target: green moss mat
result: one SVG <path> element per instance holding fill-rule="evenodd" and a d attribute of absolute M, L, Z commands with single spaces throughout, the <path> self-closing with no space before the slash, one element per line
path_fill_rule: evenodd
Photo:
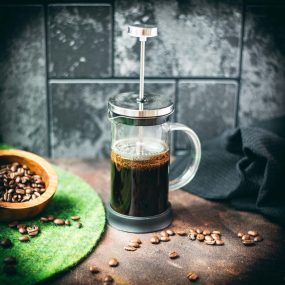
<path fill-rule="evenodd" d="M 17 239 L 21 235 L 17 230 L 8 228 L 6 224 L 0 224 L 0 238 L 7 237 L 11 239 L 14 246 L 8 249 L 0 248 L 0 284 L 22 284 L 20 285 L 33 284 L 42 281 L 76 264 L 92 250 L 96 244 L 104 230 L 105 224 L 105 211 L 101 199 L 89 185 L 79 178 L 65 171 L 58 167 L 55 167 L 59 180 L 58 191 L 51 202 L 40 216 L 51 214 L 64 219 L 70 219 L 71 215 L 80 215 L 83 227 L 79 229 L 74 225 L 78 222 L 71 222 L 71 226 L 57 226 L 52 223 L 43 223 L 36 219 L 24 222 L 28 224 L 39 224 L 42 232 L 37 236 L 33 238 L 27 243 L 22 243 Z M 3 261 L 4 257 L 9 255 L 17 257 L 18 263 L 16 267 L 18 272 L 16 275 L 10 276 L 3 273 Z"/>

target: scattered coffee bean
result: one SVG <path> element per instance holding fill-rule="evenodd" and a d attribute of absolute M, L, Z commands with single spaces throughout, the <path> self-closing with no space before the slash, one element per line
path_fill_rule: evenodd
<path fill-rule="evenodd" d="M 205 235 L 210 235 L 211 233 L 212 232 L 208 230 L 204 230 L 203 233 L 203 235 L 207 236 Z"/>
<path fill-rule="evenodd" d="M 42 217 L 41 216 L 40 221 L 45 222 L 49 222 L 49 219 L 46 217 Z"/>
<path fill-rule="evenodd" d="M 211 236 L 214 240 L 221 240 L 221 238 L 220 234 L 218 234 L 212 233 Z"/>
<path fill-rule="evenodd" d="M 82 223 L 77 223 L 76 226 L 77 228 L 81 228 L 82 227 Z"/>
<path fill-rule="evenodd" d="M 242 240 L 244 241 L 245 240 L 250 240 L 251 239 L 250 235 L 246 234 L 242 236 Z"/>
<path fill-rule="evenodd" d="M 59 225 L 64 225 L 65 224 L 65 220 L 63 219 L 57 218 L 53 220 L 54 224 Z"/>
<path fill-rule="evenodd" d="M 212 234 L 221 235 L 221 232 L 216 230 L 212 231 Z"/>
<path fill-rule="evenodd" d="M 7 264 L 16 264 L 16 258 L 13 256 L 8 256 L 4 258 L 4 263 Z"/>
<path fill-rule="evenodd" d="M 127 251 L 136 251 L 137 249 L 137 248 L 130 246 L 126 246 L 123 248 Z"/>
<path fill-rule="evenodd" d="M 127 245 L 129 246 L 137 248 L 140 248 L 140 244 L 139 244 L 135 242 L 131 242 Z"/>
<path fill-rule="evenodd" d="M 213 241 L 214 240 L 210 235 L 206 235 L 205 237 L 205 241 Z"/>
<path fill-rule="evenodd" d="M 263 239 L 263 237 L 259 235 L 258 235 L 254 237 L 254 241 L 257 242 L 261 242 Z"/>
<path fill-rule="evenodd" d="M 160 234 L 160 236 L 164 237 L 168 237 L 169 236 L 167 232 L 165 231 L 161 231 Z"/>
<path fill-rule="evenodd" d="M 187 278 L 191 281 L 195 281 L 200 277 L 196 274 L 198 273 L 192 272 L 190 272 L 187 274 Z"/>
<path fill-rule="evenodd" d="M 216 243 L 216 241 L 214 240 L 205 240 L 205 243 L 208 245 L 215 245 Z"/>
<path fill-rule="evenodd" d="M 258 235 L 258 232 L 253 230 L 249 230 L 251 231 L 248 231 L 248 235 L 255 237 Z"/>
<path fill-rule="evenodd" d="M 109 262 L 110 263 L 108 263 L 110 267 L 114 267 L 118 266 L 119 263 L 117 259 L 116 258 L 112 258 Z"/>
<path fill-rule="evenodd" d="M 224 242 L 225 241 L 221 240 L 217 239 L 219 240 L 215 240 L 216 245 L 220 246 L 224 245 Z"/>
<path fill-rule="evenodd" d="M 0 241 L 0 245 L 5 248 L 8 248 L 12 246 L 12 243 L 10 239 L 6 238 L 5 238 Z"/>
<path fill-rule="evenodd" d="M 202 234 L 203 231 L 201 230 L 203 229 L 197 228 L 196 231 L 198 234 Z"/>
<path fill-rule="evenodd" d="M 170 238 L 169 237 L 161 236 L 160 239 L 160 241 L 166 242 L 170 241 Z"/>
<path fill-rule="evenodd" d="M 255 245 L 255 242 L 252 240 L 243 240 L 242 243 L 246 246 L 251 246 Z"/>
<path fill-rule="evenodd" d="M 160 242 L 160 241 L 159 237 L 155 236 L 153 236 L 150 240 L 151 243 L 154 244 L 159 244 Z"/>
<path fill-rule="evenodd" d="M 114 279 L 111 277 L 113 276 L 107 275 L 104 277 L 103 283 L 105 284 L 109 284 L 113 283 Z"/>
<path fill-rule="evenodd" d="M 170 253 L 168 254 L 171 259 L 174 259 L 179 257 L 178 253 L 175 251 L 170 251 L 172 252 L 168 252 Z"/>
<path fill-rule="evenodd" d="M 18 229 L 19 233 L 24 234 L 28 233 L 27 232 L 26 228 L 20 228 Z"/>
<path fill-rule="evenodd" d="M 169 229 L 165 231 L 167 232 L 166 233 L 170 236 L 171 236 L 175 235 L 174 231 L 173 231 Z"/>
<path fill-rule="evenodd" d="M 17 226 L 19 222 L 18 221 L 14 221 L 8 224 L 9 229 L 10 228 L 14 228 L 17 227 Z"/>
<path fill-rule="evenodd" d="M 176 230 L 176 234 L 180 236 L 186 236 L 187 234 L 185 230 Z"/>
<path fill-rule="evenodd" d="M 240 238 L 241 238 L 246 234 L 244 232 L 240 232 L 236 235 Z"/>
<path fill-rule="evenodd" d="M 32 225 L 31 227 L 27 227 L 26 229 L 28 233 L 28 235 L 33 237 L 37 235 L 38 235 L 38 234 L 40 230 L 40 228 L 36 225 Z"/>
<path fill-rule="evenodd" d="M 189 235 L 189 239 L 193 241 L 197 239 L 196 238 L 197 234 L 192 233 Z"/>
<path fill-rule="evenodd" d="M 134 238 L 129 241 L 131 242 L 135 242 L 133 243 L 141 244 L 142 243 L 140 239 L 138 238 Z"/>
<path fill-rule="evenodd" d="M 3 269 L 5 273 L 11 275 L 16 274 L 17 270 L 16 272 L 16 267 L 14 265 L 8 264 L 4 264 L 4 265 Z"/>
<path fill-rule="evenodd" d="M 70 225 L 70 221 L 69 220 L 65 220 L 65 225 Z"/>
<path fill-rule="evenodd" d="M 55 219 L 56 218 L 52 215 L 48 215 L 47 218 L 49 221 L 54 221 Z"/>
<path fill-rule="evenodd" d="M 196 239 L 200 241 L 200 242 L 204 241 L 205 237 L 203 234 L 198 234 L 196 238 L 198 238 Z"/>
<path fill-rule="evenodd" d="M 27 236 L 23 236 L 19 237 L 19 240 L 22 242 L 26 242 L 30 240 L 31 239 Z"/>
<path fill-rule="evenodd" d="M 80 220 L 80 216 L 72 216 L 71 219 L 75 221 Z"/>
<path fill-rule="evenodd" d="M 93 265 L 94 266 L 90 266 L 89 271 L 90 269 L 90 272 L 94 274 L 99 273 L 99 268 L 98 270 L 97 266 Z"/>

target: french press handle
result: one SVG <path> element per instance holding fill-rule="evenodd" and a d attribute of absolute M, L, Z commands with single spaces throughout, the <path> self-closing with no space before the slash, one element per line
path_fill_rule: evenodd
<path fill-rule="evenodd" d="M 193 150 L 193 159 L 192 161 L 188 163 L 187 168 L 178 177 L 174 179 L 169 182 L 169 191 L 173 191 L 181 188 L 190 182 L 194 177 L 198 169 L 200 163 L 201 157 L 201 146 L 200 141 L 198 137 L 194 131 L 188 127 L 182 124 L 178 123 L 168 123 L 170 132 L 177 131 L 181 131 L 185 133 L 190 141 L 191 147 Z"/>

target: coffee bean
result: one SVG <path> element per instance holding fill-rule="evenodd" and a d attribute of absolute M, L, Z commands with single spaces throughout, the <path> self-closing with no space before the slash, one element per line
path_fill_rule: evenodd
<path fill-rule="evenodd" d="M 16 267 L 13 265 L 9 264 L 5 264 L 3 268 L 4 272 L 9 275 L 13 275 L 16 274 L 17 270 L 16 272 Z"/>
<path fill-rule="evenodd" d="M 205 243 L 208 245 L 215 245 L 216 243 L 216 241 L 214 240 L 205 240 Z"/>
<path fill-rule="evenodd" d="M 63 219 L 57 218 L 53 220 L 54 224 L 59 225 L 64 225 L 65 224 L 65 220 Z"/>
<path fill-rule="evenodd" d="M 130 246 L 126 246 L 123 248 L 127 251 L 136 251 L 137 249 L 137 248 Z"/>
<path fill-rule="evenodd" d="M 38 235 L 38 234 L 40 230 L 40 228 L 36 225 L 32 225 L 31 227 L 27 227 L 26 229 L 29 235 L 30 236 L 34 236 Z"/>
<path fill-rule="evenodd" d="M 5 248 L 8 248 L 12 246 L 12 243 L 10 239 L 6 238 L 5 238 L 0 241 L 0 245 Z"/>
<path fill-rule="evenodd" d="M 72 216 L 71 219 L 75 221 L 80 220 L 80 216 Z"/>
<path fill-rule="evenodd" d="M 137 243 L 135 242 L 131 242 L 127 245 L 129 246 L 137 248 L 138 248 L 141 246 Z"/>
<path fill-rule="evenodd" d="M 189 231 L 190 234 L 197 234 L 196 230 L 191 228 Z"/>
<path fill-rule="evenodd" d="M 214 240 L 220 240 L 221 238 L 222 237 L 218 234 L 216 234 L 212 233 L 211 236 Z"/>
<path fill-rule="evenodd" d="M 14 228 L 17 227 L 17 226 L 19 222 L 18 221 L 14 221 L 8 224 L 9 229 L 10 228 Z"/>
<path fill-rule="evenodd" d="M 168 229 L 167 231 L 166 229 L 166 233 L 170 236 L 176 235 L 175 234 L 172 230 Z"/>
<path fill-rule="evenodd" d="M 213 233 L 212 234 L 222 235 L 221 234 L 221 232 L 219 231 L 215 230 L 211 232 Z"/>
<path fill-rule="evenodd" d="M 224 245 L 224 241 L 222 240 L 218 240 L 220 239 L 216 240 L 215 239 L 216 245 L 220 246 Z"/>
<path fill-rule="evenodd" d="M 160 239 L 160 241 L 166 242 L 170 241 L 170 238 L 169 237 L 161 236 Z"/>
<path fill-rule="evenodd" d="M 65 225 L 70 225 L 70 221 L 69 220 L 65 220 Z"/>
<path fill-rule="evenodd" d="M 250 238 L 251 240 L 250 235 L 246 234 L 242 236 L 242 240 L 244 241 L 245 240 L 250 240 Z"/>
<path fill-rule="evenodd" d="M 160 234 L 160 236 L 164 237 L 168 237 L 169 236 L 166 231 L 161 231 Z"/>
<path fill-rule="evenodd" d="M 17 227 L 17 229 L 23 228 L 26 229 L 27 227 L 27 225 L 25 224 L 18 224 Z"/>
<path fill-rule="evenodd" d="M 242 243 L 246 246 L 251 246 L 255 245 L 255 242 L 252 240 L 243 240 Z"/>
<path fill-rule="evenodd" d="M 174 259 L 179 257 L 178 253 L 175 251 L 170 251 L 172 252 L 168 252 L 170 253 L 168 254 L 171 259 Z"/>
<path fill-rule="evenodd" d="M 259 242 L 263 240 L 263 237 L 259 235 L 258 235 L 254 237 L 254 241 L 257 242 Z"/>
<path fill-rule="evenodd" d="M 241 238 L 246 234 L 244 232 L 240 232 L 236 235 L 240 238 Z"/>
<path fill-rule="evenodd" d="M 98 270 L 97 266 L 93 265 L 94 266 L 90 266 L 89 271 L 90 269 L 90 272 L 94 274 L 99 273 L 99 268 Z"/>
<path fill-rule="evenodd" d="M 28 233 L 27 232 L 26 228 L 19 228 L 18 232 L 19 230 L 19 233 L 24 234 Z"/>
<path fill-rule="evenodd" d="M 140 239 L 138 238 L 133 238 L 129 241 L 131 242 L 138 243 L 136 244 L 141 244 L 142 243 Z"/>
<path fill-rule="evenodd" d="M 8 256 L 4 258 L 4 263 L 7 264 L 16 264 L 16 258 L 13 256 Z"/>
<path fill-rule="evenodd" d="M 210 231 L 206 229 L 206 230 L 203 231 L 203 235 L 210 235 L 211 233 L 211 231 Z"/>
<path fill-rule="evenodd" d="M 34 237 L 38 235 L 39 231 L 30 231 L 32 232 L 28 232 L 28 235 L 32 237 Z"/>
<path fill-rule="evenodd" d="M 77 223 L 76 226 L 77 228 L 81 228 L 82 227 L 82 223 Z"/>
<path fill-rule="evenodd" d="M 40 221 L 45 222 L 49 222 L 49 219 L 46 217 L 42 217 L 41 216 Z"/>
<path fill-rule="evenodd" d="M 203 231 L 201 230 L 203 229 L 197 228 L 196 231 L 198 234 L 202 234 Z"/>
<path fill-rule="evenodd" d="M 197 234 L 192 233 L 189 235 L 189 239 L 195 241 L 193 240 L 197 240 L 196 239 Z"/>
<path fill-rule="evenodd" d="M 205 238 L 203 234 L 198 234 L 197 236 L 197 240 L 202 241 L 200 242 L 204 241 Z"/>
<path fill-rule="evenodd" d="M 184 236 L 187 235 L 186 231 L 182 230 L 176 230 L 176 234 L 180 236 Z"/>
<path fill-rule="evenodd" d="M 248 231 L 248 235 L 255 237 L 258 235 L 258 232 L 253 230 L 249 230 L 251 231 Z"/>
<path fill-rule="evenodd" d="M 110 267 L 114 267 L 118 266 L 119 263 L 117 259 L 116 258 L 112 258 L 109 262 L 110 263 L 108 263 Z"/>
<path fill-rule="evenodd" d="M 206 235 L 205 237 L 205 241 L 213 241 L 214 240 L 210 235 Z"/>
<path fill-rule="evenodd" d="M 22 242 L 26 242 L 30 240 L 31 239 L 27 236 L 23 236 L 19 237 L 19 240 Z"/>
<path fill-rule="evenodd" d="M 159 244 L 160 242 L 160 241 L 159 237 L 155 236 L 153 236 L 150 240 L 151 243 L 154 244 Z"/>
<path fill-rule="evenodd" d="M 52 215 L 48 215 L 47 218 L 49 221 L 54 221 L 55 219 L 56 218 Z"/>
<path fill-rule="evenodd" d="M 103 283 L 105 284 L 109 284 L 113 283 L 114 279 L 111 277 L 113 276 L 107 275 L 104 277 Z"/>
<path fill-rule="evenodd" d="M 190 272 L 187 274 L 187 278 L 191 281 L 196 281 L 199 277 L 197 273 L 195 272 Z"/>

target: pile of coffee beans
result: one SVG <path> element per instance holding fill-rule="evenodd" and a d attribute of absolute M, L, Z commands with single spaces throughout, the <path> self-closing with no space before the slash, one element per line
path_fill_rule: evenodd
<path fill-rule="evenodd" d="M 252 246 L 256 245 L 256 243 L 263 241 L 263 237 L 256 231 L 254 230 L 250 230 L 246 232 L 244 232 L 242 231 L 237 234 L 238 237 L 241 238 L 242 243 L 246 246 Z"/>
<path fill-rule="evenodd" d="M 13 164 L 0 165 L 0 201 L 7 202 L 17 203 L 22 202 L 26 202 L 37 198 L 46 191 L 45 183 L 43 182 L 42 177 L 38 175 L 31 171 L 27 165 L 14 162 Z"/>
<path fill-rule="evenodd" d="M 222 236 L 220 231 L 216 230 L 211 231 L 207 229 L 195 228 L 191 228 L 188 235 L 189 239 L 193 241 L 198 240 L 198 241 L 203 242 L 208 245 L 215 245 L 220 246 L 224 245 L 224 241 L 223 241 L 221 236 Z"/>
<path fill-rule="evenodd" d="M 135 238 L 131 239 L 128 245 L 123 248 L 127 251 L 136 251 L 139 247 L 140 249 L 140 247 L 142 243 L 140 239 L 138 238 Z"/>
<path fill-rule="evenodd" d="M 153 235 L 150 240 L 151 243 L 154 244 L 158 244 L 161 242 L 159 241 L 166 242 L 167 242 L 171 240 L 170 236 L 174 236 L 175 234 L 175 233 L 173 230 L 169 229 L 162 231 L 158 234 Z M 179 233 L 183 233 L 180 231 L 175 232 L 177 233 L 177 234 Z M 185 234 L 186 236 L 186 231 Z"/>

